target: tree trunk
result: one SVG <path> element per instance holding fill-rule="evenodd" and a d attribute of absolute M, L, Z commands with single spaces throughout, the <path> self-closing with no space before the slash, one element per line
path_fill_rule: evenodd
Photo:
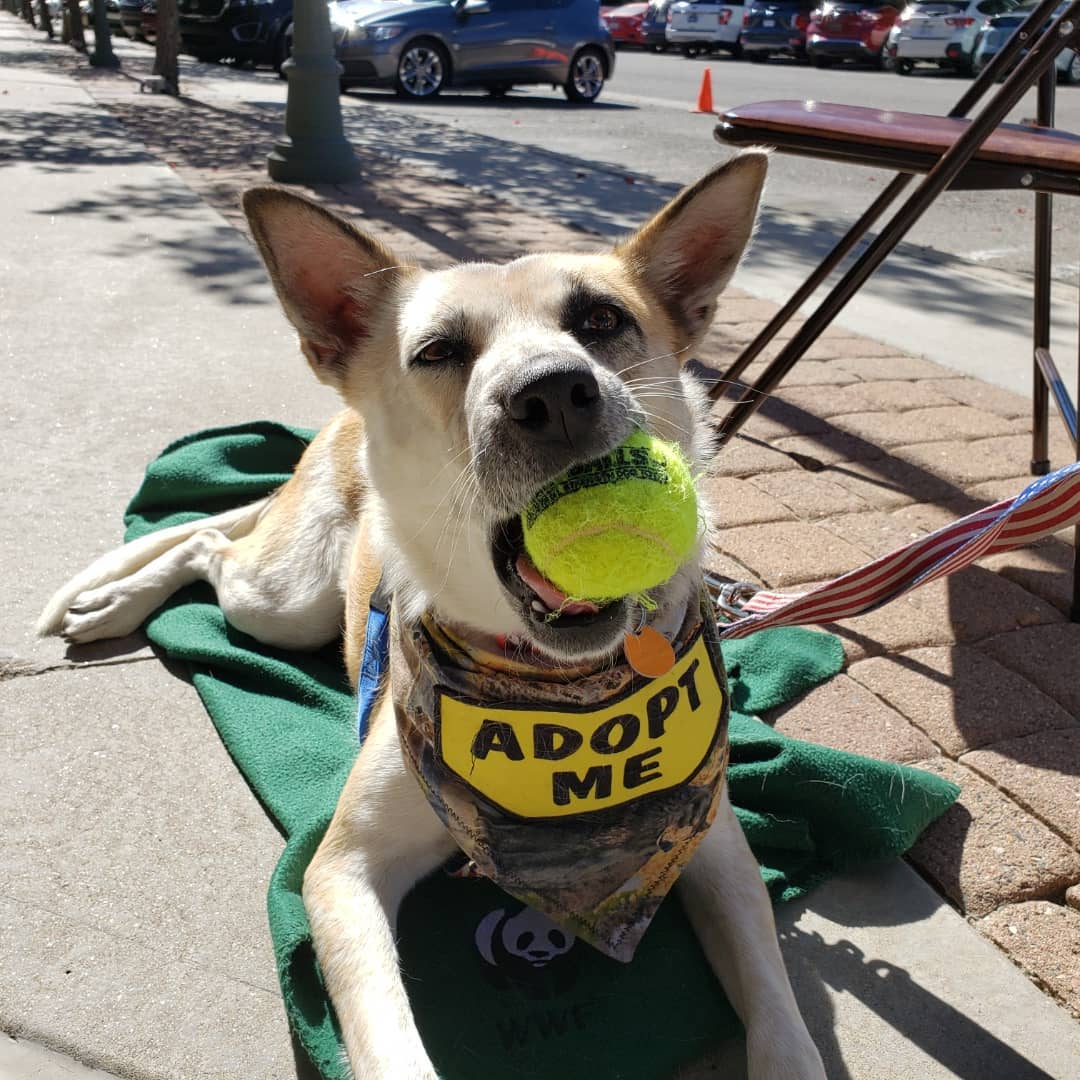
<path fill-rule="evenodd" d="M 46 0 L 38 0 L 38 16 L 40 23 L 40 27 L 47 35 L 50 40 L 54 38 L 54 33 L 50 13 L 47 5 Z"/>
<path fill-rule="evenodd" d="M 154 74 L 160 76 L 165 81 L 167 92 L 179 96 L 179 76 L 178 59 L 180 40 L 177 0 L 157 0 L 157 36 L 155 46 L 155 55 Z"/>
<path fill-rule="evenodd" d="M 79 6 L 79 0 L 64 0 L 66 16 L 65 23 L 68 30 L 69 40 L 74 49 L 85 53 L 86 47 L 82 17 L 82 13 Z"/>

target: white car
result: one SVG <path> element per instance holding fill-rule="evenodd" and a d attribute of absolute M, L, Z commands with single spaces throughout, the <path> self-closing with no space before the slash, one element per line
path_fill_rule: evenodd
<path fill-rule="evenodd" d="M 910 74 L 916 62 L 929 62 L 943 68 L 952 68 L 969 77 L 973 72 L 973 59 L 978 36 L 992 17 L 1012 11 L 1018 6 L 1018 0 L 915 0 L 902 13 L 891 33 L 886 48 L 893 66 L 902 74 Z"/>
<path fill-rule="evenodd" d="M 724 4 L 711 0 L 678 0 L 669 7 L 665 35 L 668 44 L 679 47 L 684 56 L 692 57 L 704 52 L 725 50 L 737 57 L 741 56 L 740 36 L 742 31 L 745 8 L 743 4 Z"/>

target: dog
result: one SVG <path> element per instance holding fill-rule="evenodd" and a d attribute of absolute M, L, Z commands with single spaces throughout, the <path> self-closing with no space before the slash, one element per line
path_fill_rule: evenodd
<path fill-rule="evenodd" d="M 314 375 L 340 392 L 346 406 L 313 439 L 289 481 L 273 495 L 243 508 L 152 534 L 103 557 L 58 591 L 42 614 L 38 631 L 80 643 L 131 633 L 175 590 L 200 579 L 211 583 L 227 621 L 271 647 L 316 649 L 344 634 L 344 661 L 355 686 L 363 657 L 369 604 L 376 587 L 393 595 L 394 617 L 406 627 L 431 614 L 463 636 L 567 672 L 611 666 L 642 616 L 629 598 L 567 614 L 504 547 L 521 542 L 508 527 L 540 486 L 580 463 L 606 455 L 638 427 L 678 444 L 700 473 L 711 453 L 705 396 L 683 365 L 712 322 L 720 296 L 752 237 L 767 166 L 765 153 L 747 150 L 681 192 L 646 225 L 608 253 L 527 255 L 503 265 L 471 262 L 433 273 L 403 263 L 381 244 L 312 202 L 277 188 L 251 189 L 242 199 L 252 234 Z M 414 1023 L 398 966 L 394 927 L 399 905 L 412 886 L 457 851 L 453 837 L 410 771 L 399 730 L 401 708 L 394 669 L 323 842 L 306 872 L 303 893 L 317 955 L 356 1078 L 431 1080 L 437 1076 Z M 749 1075 L 754 1078 L 822 1078 L 822 1063 L 796 1005 L 780 953 L 769 897 L 723 788 L 718 787 L 710 824 L 676 884 L 705 954 L 745 1026 Z M 701 593 L 700 550 L 653 592 L 648 622 L 666 633 Z"/>

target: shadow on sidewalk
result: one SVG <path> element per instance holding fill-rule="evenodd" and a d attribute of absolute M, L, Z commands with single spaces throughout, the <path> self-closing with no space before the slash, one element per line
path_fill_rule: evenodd
<path fill-rule="evenodd" d="M 74 105 L 39 113 L 10 109 L 4 111 L 0 132 L 0 168 L 25 163 L 43 171 L 62 172 L 74 171 L 84 166 L 118 165 L 153 162 L 153 158 L 139 145 L 132 143 L 122 124 L 99 108 L 89 105 Z"/>

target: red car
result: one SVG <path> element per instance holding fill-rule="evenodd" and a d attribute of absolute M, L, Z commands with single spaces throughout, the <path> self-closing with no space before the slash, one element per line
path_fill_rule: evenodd
<path fill-rule="evenodd" d="M 836 61 L 853 60 L 883 66 L 886 58 L 884 47 L 890 31 L 899 18 L 902 0 L 895 4 L 881 0 L 830 0 L 811 13 L 807 34 L 806 51 L 812 63 L 818 67 L 829 67 Z"/>
<path fill-rule="evenodd" d="M 644 47 L 647 43 L 642 24 L 648 8 L 648 3 L 636 2 L 626 4 L 605 11 L 601 8 L 601 19 L 609 31 L 615 44 L 624 46 L 629 45 Z"/>

